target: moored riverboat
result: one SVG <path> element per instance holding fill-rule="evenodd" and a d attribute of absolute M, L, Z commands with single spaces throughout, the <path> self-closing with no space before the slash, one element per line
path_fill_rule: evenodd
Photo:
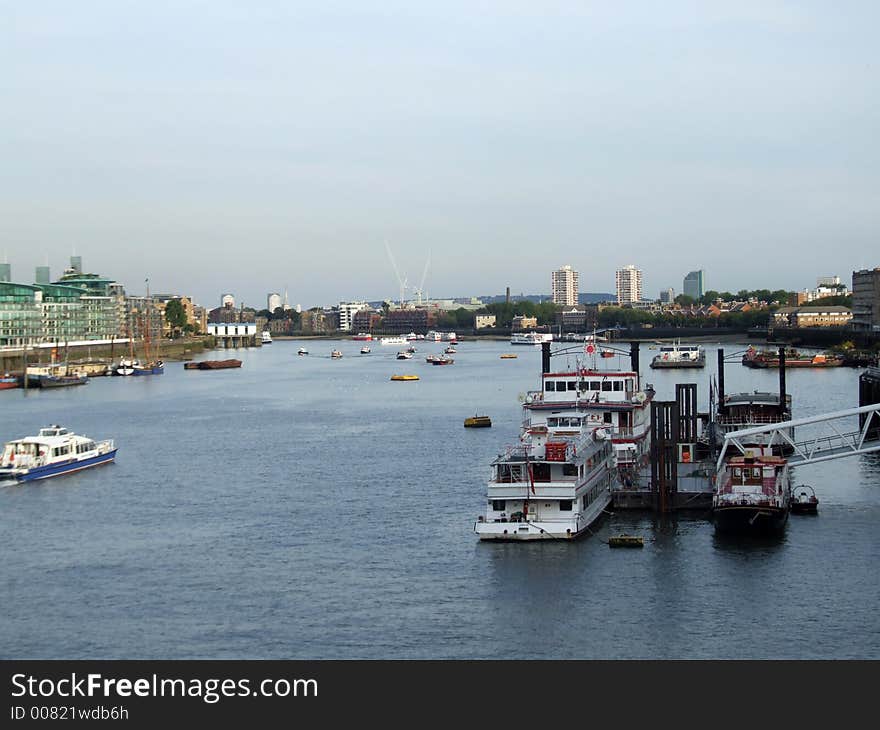
<path fill-rule="evenodd" d="M 716 491 L 713 497 L 712 515 L 717 533 L 777 534 L 784 530 L 791 508 L 791 476 L 787 460 L 783 457 L 746 450 L 745 454 L 732 457 L 726 462 L 717 477 Z"/>
<path fill-rule="evenodd" d="M 843 357 L 827 353 L 806 354 L 794 349 L 787 349 L 785 353 L 785 368 L 817 368 L 840 367 L 845 362 Z M 751 345 L 742 356 L 742 365 L 757 369 L 780 368 L 779 352 L 758 350 Z"/>
<path fill-rule="evenodd" d="M 799 485 L 793 489 L 791 504 L 791 510 L 792 514 L 810 514 L 815 515 L 818 511 L 818 499 L 812 486 L 808 485 Z"/>
<path fill-rule="evenodd" d="M 650 368 L 655 369 L 698 368 L 704 368 L 706 361 L 705 349 L 698 345 L 683 345 L 676 343 L 674 344 L 661 346 L 659 352 L 651 361 Z"/>

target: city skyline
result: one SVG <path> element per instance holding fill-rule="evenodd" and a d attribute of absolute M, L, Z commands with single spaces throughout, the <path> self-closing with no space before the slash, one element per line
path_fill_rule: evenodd
<path fill-rule="evenodd" d="M 715 289 L 806 286 L 819 271 L 871 267 L 880 223 L 880 144 L 875 133 L 880 111 L 874 75 L 880 53 L 874 38 L 880 7 L 863 1 L 836 7 L 781 6 L 759 3 L 602 6 L 560 2 L 538 7 L 523 3 L 409 3 L 268 4 L 257 9 L 219 0 L 205 14 L 199 5 L 125 4 L 96 0 L 85 4 L 12 4 L 0 33 L 4 100 L 0 213 L 5 223 L 0 245 L 17 276 L 50 258 L 54 274 L 73 252 L 133 289 L 148 276 L 157 290 L 185 290 L 206 303 L 226 287 L 254 306 L 283 285 L 304 305 L 335 300 L 398 298 L 399 285 L 383 251 L 387 240 L 410 283 L 417 281 L 428 251 L 432 252 L 427 292 L 449 297 L 481 291 L 545 291 L 548 262 L 567 261 L 597 290 L 610 289 L 622 259 L 640 262 L 646 292 L 680 284 L 683 272 L 704 267 Z"/>

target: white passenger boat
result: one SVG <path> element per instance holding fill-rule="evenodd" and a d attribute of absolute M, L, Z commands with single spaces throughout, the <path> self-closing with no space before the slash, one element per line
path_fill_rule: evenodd
<path fill-rule="evenodd" d="M 487 512 L 479 517 L 473 528 L 481 540 L 513 540 L 572 539 L 582 535 L 599 519 L 610 504 L 615 462 L 614 451 L 608 434 L 603 428 L 589 427 L 571 431 L 537 425 L 524 427 L 519 444 L 509 447 L 492 462 L 492 472 L 488 486 Z"/>
<path fill-rule="evenodd" d="M 341 351 L 335 349 L 331 351 L 331 358 L 335 359 L 339 359 L 343 357 L 343 355 Z"/>
<path fill-rule="evenodd" d="M 8 481 L 21 482 L 43 479 L 104 464 L 114 460 L 117 451 L 112 440 L 95 441 L 89 437 L 77 435 L 58 425 L 53 425 L 41 429 L 38 435 L 15 440 L 6 443 L 0 458 L 0 482 Z"/>
<path fill-rule="evenodd" d="M 399 351 L 395 357 L 399 360 L 405 360 L 413 358 L 413 354 L 407 350 Z"/>
<path fill-rule="evenodd" d="M 697 345 L 682 345 L 676 342 L 675 344 L 661 346 L 659 352 L 651 361 L 650 367 L 654 369 L 697 368 L 705 367 L 706 357 L 704 347 Z"/>
<path fill-rule="evenodd" d="M 391 336 L 387 337 L 382 337 L 380 340 L 380 345 L 406 345 L 407 341 L 405 337 L 395 336 Z"/>
<path fill-rule="evenodd" d="M 369 346 L 365 345 L 366 346 L 361 347 L 360 352 L 362 354 L 368 354 L 371 352 L 371 348 Z"/>
<path fill-rule="evenodd" d="M 263 330 L 261 334 L 261 344 L 265 345 L 272 344 L 272 338 L 270 332 L 267 330 Z"/>
<path fill-rule="evenodd" d="M 540 346 L 544 342 L 548 342 L 552 341 L 552 333 L 522 332 L 512 333 L 510 344 L 515 345 Z"/>

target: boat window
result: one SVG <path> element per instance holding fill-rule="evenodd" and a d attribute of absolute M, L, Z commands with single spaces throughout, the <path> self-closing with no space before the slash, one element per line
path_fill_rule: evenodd
<path fill-rule="evenodd" d="M 567 382 L 567 388 L 569 391 L 573 391 L 577 390 L 577 382 L 572 380 Z"/>
<path fill-rule="evenodd" d="M 572 511 L 572 500 L 559 500 L 559 511 Z"/>
<path fill-rule="evenodd" d="M 577 466 L 573 464 L 565 463 L 563 465 L 563 476 L 577 476 Z"/>
<path fill-rule="evenodd" d="M 555 381 L 545 381 L 545 390 L 548 391 L 555 391 L 556 389 L 555 385 Z"/>
<path fill-rule="evenodd" d="M 556 388 L 557 392 L 562 392 L 566 390 L 566 381 L 556 381 Z"/>
<path fill-rule="evenodd" d="M 622 391 L 624 386 L 623 382 L 619 380 L 615 380 L 613 383 L 613 390 L 616 391 Z"/>
<path fill-rule="evenodd" d="M 601 386 L 601 382 L 599 381 L 590 381 L 589 385 L 589 389 L 593 391 L 597 391 L 600 390 Z"/>
<path fill-rule="evenodd" d="M 612 385 L 611 381 L 607 380 L 602 382 L 602 391 L 611 391 L 612 389 Z"/>
<path fill-rule="evenodd" d="M 752 469 L 752 477 L 755 478 L 760 478 L 762 474 L 761 475 L 761 471 L 760 467 L 756 467 Z"/>
<path fill-rule="evenodd" d="M 734 468 L 733 471 L 733 476 L 737 478 L 739 478 L 742 476 L 742 472 L 740 468 Z"/>
<path fill-rule="evenodd" d="M 550 427 L 557 427 L 559 419 L 555 418 L 548 418 L 547 421 L 547 426 Z"/>
<path fill-rule="evenodd" d="M 604 423 L 609 424 L 613 423 L 612 422 L 612 414 L 609 412 L 605 412 L 603 415 L 603 419 Z"/>
<path fill-rule="evenodd" d="M 492 500 L 492 509 L 496 511 L 504 511 L 506 507 L 506 503 L 505 500 Z"/>

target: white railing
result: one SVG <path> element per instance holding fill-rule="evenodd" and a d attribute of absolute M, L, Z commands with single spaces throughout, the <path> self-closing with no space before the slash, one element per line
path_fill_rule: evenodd
<path fill-rule="evenodd" d="M 770 449 L 774 446 L 791 449 L 793 453 L 788 458 L 789 464 L 815 463 L 857 454 L 880 451 L 880 440 L 874 436 L 880 429 L 880 403 L 805 418 L 797 419 L 732 431 L 725 433 L 723 445 L 716 464 L 716 473 L 723 469 L 728 451 L 732 447 L 744 455 L 749 448 L 744 444 L 754 442 L 756 436 L 768 437 L 762 447 Z M 801 429 L 806 426 L 812 426 L 819 431 L 816 435 L 796 441 L 791 435 L 795 428 Z M 857 416 L 864 416 L 864 424 L 856 430 L 842 431 L 841 425 Z"/>

